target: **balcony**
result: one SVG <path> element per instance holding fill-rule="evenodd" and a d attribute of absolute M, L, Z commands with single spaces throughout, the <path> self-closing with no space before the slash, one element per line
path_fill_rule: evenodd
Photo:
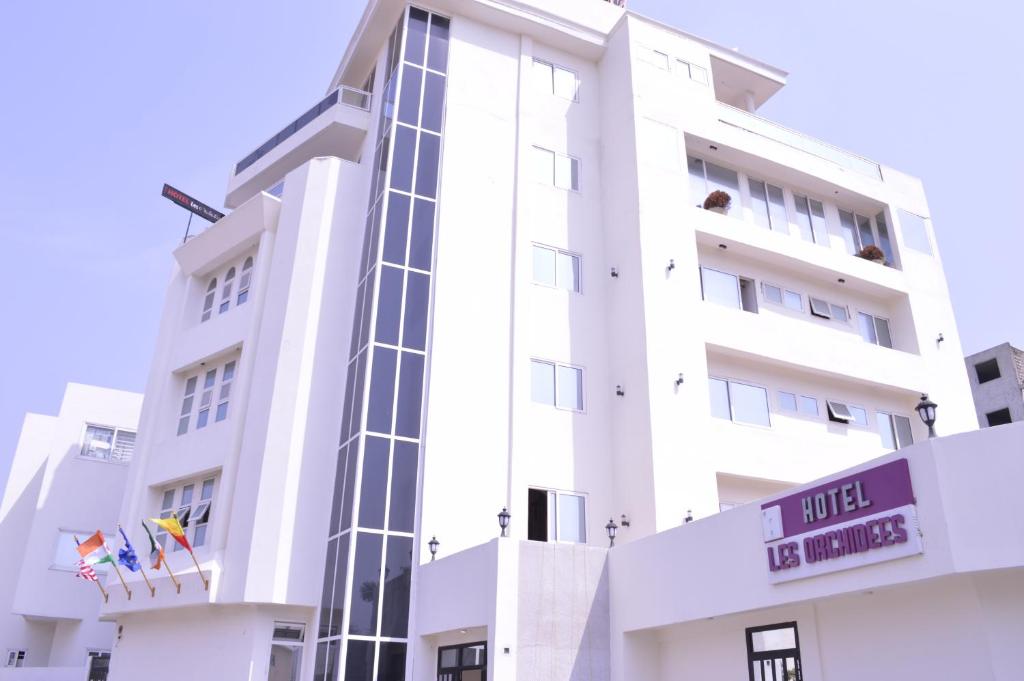
<path fill-rule="evenodd" d="M 871 179 L 880 181 L 884 180 L 880 165 L 872 161 L 827 143 L 725 103 L 718 102 L 718 121 L 757 136 L 769 139 L 786 146 L 834 163 L 846 170 L 852 171 Z"/>
<path fill-rule="evenodd" d="M 287 172 L 316 156 L 335 156 L 352 161 L 357 161 L 370 124 L 371 94 L 345 85 L 334 91 L 255 150 L 236 164 L 235 171 L 229 183 L 226 206 L 233 208 L 282 179 Z"/>

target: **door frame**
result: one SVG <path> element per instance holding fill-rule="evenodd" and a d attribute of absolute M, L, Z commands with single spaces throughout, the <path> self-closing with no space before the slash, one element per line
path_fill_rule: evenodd
<path fill-rule="evenodd" d="M 460 676 L 453 681 L 461 681 L 461 674 L 465 671 L 473 671 L 478 670 L 482 671 L 482 681 L 486 681 L 487 677 L 488 652 L 486 641 L 478 641 L 438 647 L 437 652 L 437 678 L 440 679 L 442 673 L 456 673 Z M 484 661 L 483 665 L 461 665 L 461 649 L 483 646 L 484 656 Z M 444 651 L 454 649 L 459 650 L 457 667 L 448 667 L 442 668 L 441 663 L 443 650 Z"/>
<path fill-rule="evenodd" d="M 746 628 L 746 639 L 749 681 L 755 681 L 753 663 L 761 661 L 791 658 L 795 660 L 796 681 L 802 681 L 802 661 L 800 655 L 800 647 L 798 627 L 796 620 Z M 789 628 L 793 630 L 795 647 L 791 648 L 757 652 L 753 651 L 753 633 Z M 776 681 L 788 681 L 788 679 L 782 679 Z"/>

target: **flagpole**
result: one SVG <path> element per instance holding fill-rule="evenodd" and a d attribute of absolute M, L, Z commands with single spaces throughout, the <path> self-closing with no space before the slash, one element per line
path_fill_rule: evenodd
<path fill-rule="evenodd" d="M 95 580 L 88 580 L 90 581 L 94 581 L 104 598 L 104 603 L 109 603 L 109 594 L 100 583 L 98 575 L 97 575 Z M 80 544 L 79 540 L 77 535 L 73 535 L 76 542 L 76 545 Z"/>
<path fill-rule="evenodd" d="M 139 570 L 143 577 L 147 586 L 151 593 L 151 597 L 155 597 L 155 587 L 152 585 L 145 572 L 141 561 L 139 561 L 136 553 L 136 560 L 138 564 Z M 128 541 L 122 526 L 118 523 L 118 529 L 128 545 Z"/>
<path fill-rule="evenodd" d="M 203 582 L 205 591 L 209 591 L 209 582 L 205 577 L 200 567 L 193 551 L 190 550 L 189 553 L 194 563 L 197 568 L 197 572 Z"/>
<path fill-rule="evenodd" d="M 104 547 L 108 554 L 112 559 L 111 563 L 125 590 L 129 601 L 132 597 L 132 593 L 119 570 L 117 566 L 116 559 L 113 559 L 113 555 L 108 547 L 104 541 Z"/>
<path fill-rule="evenodd" d="M 185 541 L 187 545 L 188 551 L 197 569 L 197 573 L 204 585 L 204 590 L 209 591 L 209 583 L 203 574 L 192 548 L 188 543 L 186 534 Z M 176 513 L 172 511 L 172 516 L 184 532 L 184 528 L 181 526 Z"/>
<path fill-rule="evenodd" d="M 177 594 L 180 594 L 181 585 L 178 581 L 167 563 L 166 556 L 164 556 L 161 561 L 164 567 L 167 571 L 170 577 L 176 588 Z"/>

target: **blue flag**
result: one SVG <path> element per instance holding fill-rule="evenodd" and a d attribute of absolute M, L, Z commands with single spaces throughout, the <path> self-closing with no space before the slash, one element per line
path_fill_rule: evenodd
<path fill-rule="evenodd" d="M 130 543 L 122 528 L 118 527 L 124 542 L 124 546 L 118 552 L 118 562 L 133 572 L 141 570 L 141 565 L 134 549 Z"/>

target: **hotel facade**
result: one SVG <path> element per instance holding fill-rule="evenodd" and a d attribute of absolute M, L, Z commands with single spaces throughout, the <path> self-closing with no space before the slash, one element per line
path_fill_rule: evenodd
<path fill-rule="evenodd" d="M 228 215 L 177 248 L 120 518 L 136 545 L 147 545 L 138 518 L 179 515 L 209 588 L 186 553 L 161 536 L 182 588 L 153 573 L 154 596 L 132 575 L 133 599 L 113 589 L 101 617 L 116 622 L 110 679 L 227 679 L 394 681 L 709 679 L 1014 678 L 1022 632 L 1024 543 L 1011 488 L 1022 468 L 1018 425 L 977 432 L 978 423 L 924 191 L 917 179 L 771 122 L 755 112 L 787 82 L 779 69 L 600 0 L 440 0 L 419 4 L 372 0 L 323 99 L 237 164 L 227 186 Z M 936 441 L 914 411 L 925 392 L 941 405 Z"/>

